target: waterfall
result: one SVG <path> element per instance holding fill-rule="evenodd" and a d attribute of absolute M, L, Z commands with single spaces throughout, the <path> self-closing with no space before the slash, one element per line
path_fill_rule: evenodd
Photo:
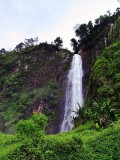
<path fill-rule="evenodd" d="M 83 71 L 82 68 L 82 60 L 80 55 L 76 54 L 73 57 L 72 63 L 71 65 L 71 69 L 69 71 L 67 79 L 67 84 L 65 98 L 65 108 L 64 115 L 61 126 L 60 131 L 60 132 L 69 131 L 74 127 L 73 124 L 72 122 L 71 124 L 71 118 L 76 116 L 76 113 L 73 111 L 77 111 L 79 108 L 79 104 L 82 108 L 83 101 L 82 84 Z"/>

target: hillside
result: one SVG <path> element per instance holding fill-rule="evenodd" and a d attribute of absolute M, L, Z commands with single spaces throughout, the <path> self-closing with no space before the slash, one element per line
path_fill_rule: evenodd
<path fill-rule="evenodd" d="M 54 45 L 45 43 L 41 43 L 40 45 L 28 47 L 19 51 L 15 51 L 15 50 L 8 52 L 4 54 L 0 54 L 0 78 L 1 76 L 0 83 L 0 130 L 4 132 L 10 133 L 14 133 L 15 129 L 15 124 L 21 119 L 25 119 L 30 118 L 33 112 L 39 112 L 37 113 L 43 112 L 48 118 L 49 123 L 47 127 L 47 133 L 55 133 L 59 131 L 58 127 L 60 123 L 60 116 L 62 101 L 64 98 L 64 93 L 66 82 L 66 77 L 71 61 L 72 54 L 69 50 L 61 49 Z"/>

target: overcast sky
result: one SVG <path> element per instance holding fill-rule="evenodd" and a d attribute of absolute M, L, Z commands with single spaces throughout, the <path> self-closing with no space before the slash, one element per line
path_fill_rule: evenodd
<path fill-rule="evenodd" d="M 94 21 L 97 18 L 101 15 L 103 15 L 109 10 L 113 13 L 117 7 L 120 7 L 120 2 L 119 4 L 117 0 L 0 0 L 0 48 L 4 48 L 7 50 L 12 49 L 18 44 L 25 41 L 23 40 L 29 38 L 39 37 L 39 42 L 44 42 L 46 41 L 50 43 L 57 37 L 59 36 L 63 39 L 64 45 L 65 48 L 66 46 L 69 50 L 70 48 L 70 39 L 74 37 L 75 37 L 74 31 L 73 29 L 77 23 L 78 24 L 86 23 L 90 20 Z"/>

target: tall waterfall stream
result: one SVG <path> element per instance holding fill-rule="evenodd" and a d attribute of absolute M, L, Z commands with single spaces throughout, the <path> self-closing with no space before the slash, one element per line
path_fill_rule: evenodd
<path fill-rule="evenodd" d="M 73 126 L 74 127 L 73 123 L 71 123 L 72 117 L 75 117 L 76 115 L 75 110 L 76 112 L 79 108 L 79 104 L 82 108 L 83 101 L 82 84 L 83 71 L 82 66 L 82 60 L 80 55 L 76 54 L 73 57 L 72 63 L 71 65 L 71 69 L 69 71 L 67 79 L 67 84 L 65 96 L 65 105 L 64 114 L 60 130 L 60 132 L 64 132 L 72 130 Z"/>

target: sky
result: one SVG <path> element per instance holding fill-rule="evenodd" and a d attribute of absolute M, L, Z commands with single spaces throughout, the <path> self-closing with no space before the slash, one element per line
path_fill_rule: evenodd
<path fill-rule="evenodd" d="M 39 43 L 42 42 L 46 42 L 50 43 L 54 41 L 59 36 L 63 39 L 64 47 L 70 49 L 71 51 L 70 43 L 70 39 L 74 37 L 75 37 L 75 33 L 74 28 L 77 24 L 88 23 L 89 20 L 94 21 L 97 17 L 98 19 L 100 15 L 104 15 L 109 10 L 110 10 L 112 14 L 116 9 L 116 8 L 120 7 L 120 3 L 116 0 L 0 0 L 0 49 L 4 48 L 7 50 L 11 50 L 15 48 L 15 46 L 26 39 L 38 37 L 39 39 Z"/>

